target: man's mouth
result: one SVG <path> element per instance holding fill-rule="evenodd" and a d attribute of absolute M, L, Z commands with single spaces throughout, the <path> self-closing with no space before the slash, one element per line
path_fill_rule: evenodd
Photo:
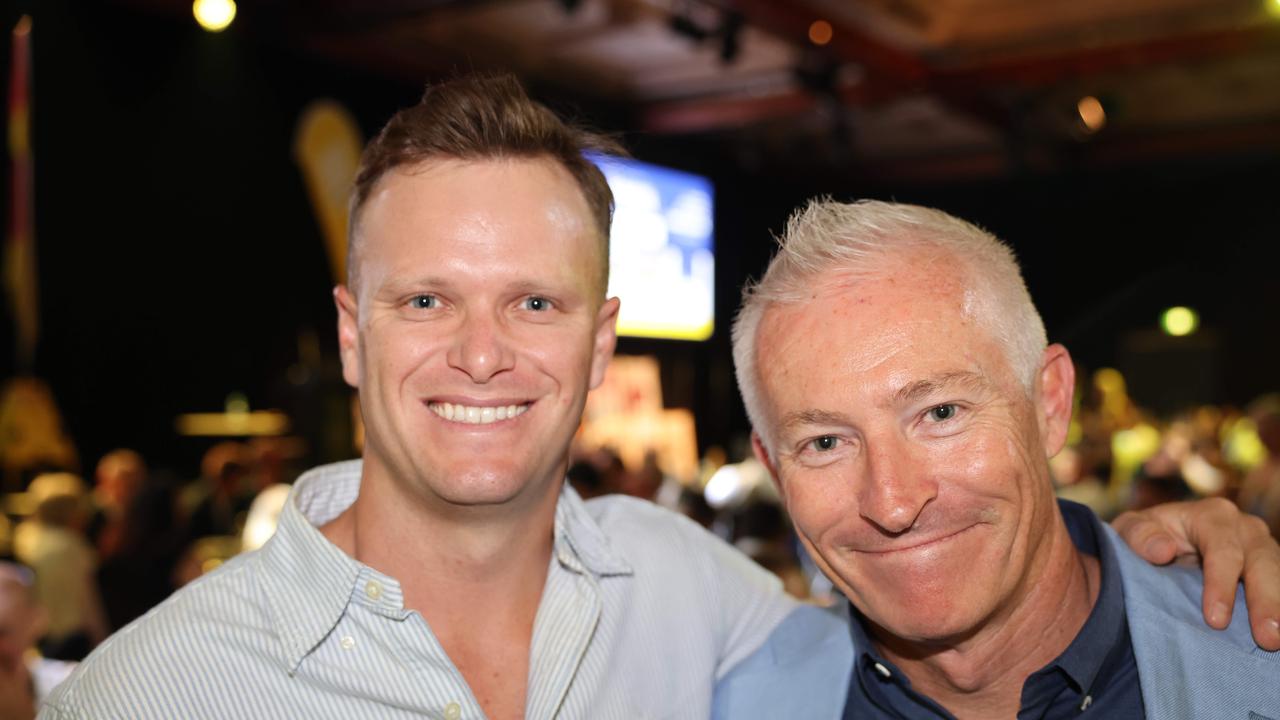
<path fill-rule="evenodd" d="M 858 551 L 868 554 L 875 555 L 888 556 L 906 552 L 923 550 L 937 546 L 954 539 L 973 529 L 977 524 L 965 526 L 958 530 L 933 535 L 924 539 L 916 539 L 897 546 L 889 545 L 865 548 Z"/>
<path fill-rule="evenodd" d="M 430 410 L 445 420 L 468 424 L 483 425 L 514 418 L 524 413 L 530 407 L 529 403 L 500 406 L 469 406 L 460 404 L 443 402 L 432 402 L 427 404 Z"/>

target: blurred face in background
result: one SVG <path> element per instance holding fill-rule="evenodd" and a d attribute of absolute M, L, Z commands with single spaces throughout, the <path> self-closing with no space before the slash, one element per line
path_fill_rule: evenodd
<path fill-rule="evenodd" d="M 34 602 L 31 596 L 31 590 L 14 579 L 0 575 L 0 668 L 10 673 L 22 662 L 25 651 L 34 646 L 35 642 L 44 630 L 46 618 L 45 614 Z"/>
<path fill-rule="evenodd" d="M 812 298 L 802 303 L 770 306 L 762 319 L 757 338 L 757 366 L 774 448 L 767 448 L 756 438 L 756 451 L 775 476 L 802 540 L 824 571 L 864 615 L 896 637 L 929 642 L 961 636 L 1015 607 L 1034 579 L 1042 536 L 1057 512 L 1045 461 L 1061 444 L 1057 427 L 1041 422 L 1041 402 L 1033 401 L 988 331 L 967 313 L 966 292 L 950 263 L 910 263 L 903 261 L 870 278 L 853 280 L 832 272 L 815 284 Z M 1063 371 L 1061 359 L 1054 361 L 1053 372 Z M 1067 358 L 1060 348 L 1045 353 Z"/>
<path fill-rule="evenodd" d="M 103 457 L 96 470 L 96 485 L 94 493 L 100 504 L 110 511 L 122 512 L 141 488 L 146 476 L 146 469 L 141 457 L 131 451 L 117 450 Z"/>
<path fill-rule="evenodd" d="M 587 391 L 599 384 L 613 350 L 617 299 L 605 301 L 598 272 L 603 245 L 578 185 L 560 165 L 540 158 L 478 161 L 443 160 L 391 171 L 378 183 L 363 210 L 357 233 L 355 288 L 337 290 L 340 341 L 346 381 L 359 388 L 366 433 L 364 456 L 367 470 L 389 474 L 420 499 L 434 505 L 463 506 L 534 502 L 558 491 L 566 468 L 567 448 L 578 425 Z"/>

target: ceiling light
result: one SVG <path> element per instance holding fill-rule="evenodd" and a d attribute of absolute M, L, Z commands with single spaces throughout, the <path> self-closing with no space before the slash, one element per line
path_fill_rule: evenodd
<path fill-rule="evenodd" d="M 192 8 L 195 19 L 206 30 L 212 32 L 218 32 L 229 26 L 236 16 L 236 3 L 232 0 L 194 0 Z"/>
<path fill-rule="evenodd" d="M 1095 96 L 1085 96 L 1077 102 L 1077 113 L 1086 130 L 1091 133 L 1097 132 L 1105 126 L 1107 119 L 1105 110 L 1101 102 Z"/>
<path fill-rule="evenodd" d="M 834 32 L 832 26 L 828 21 L 819 19 L 814 21 L 809 27 L 808 32 L 808 38 L 814 45 L 821 46 L 825 46 L 832 40 Z"/>
<path fill-rule="evenodd" d="M 1163 330 L 1166 334 L 1177 337 L 1189 335 L 1198 328 L 1199 320 L 1197 313 L 1192 308 L 1177 306 L 1165 310 L 1161 317 L 1160 323 Z"/>

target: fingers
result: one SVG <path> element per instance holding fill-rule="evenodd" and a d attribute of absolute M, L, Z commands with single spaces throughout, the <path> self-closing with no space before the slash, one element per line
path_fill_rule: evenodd
<path fill-rule="evenodd" d="M 1245 594 L 1253 637 L 1258 646 L 1269 651 L 1280 651 L 1280 545 L 1271 536 L 1265 523 L 1257 518 L 1249 516 L 1242 519 L 1240 531 L 1245 543 L 1244 573 L 1245 579 Z"/>
<path fill-rule="evenodd" d="M 1204 584 L 1202 609 L 1206 622 L 1213 628 L 1224 629 L 1232 619 L 1238 584 L 1243 576 L 1250 626 L 1255 642 L 1268 651 L 1280 650 L 1280 545 L 1271 537 L 1266 524 L 1259 519 L 1242 513 L 1228 500 L 1217 498 L 1190 502 L 1165 504 L 1137 513 L 1126 513 L 1115 520 L 1112 525 L 1139 555 L 1153 564 L 1166 564 L 1182 554 L 1193 559 L 1197 553 L 1202 560 Z"/>
<path fill-rule="evenodd" d="M 1178 550 L 1178 543 L 1149 512 L 1124 512 L 1111 523 L 1114 528 L 1131 548 L 1142 558 L 1155 565 L 1169 564 L 1176 557 Z"/>
<path fill-rule="evenodd" d="M 1240 515 L 1232 503 L 1222 501 L 1227 507 L 1209 507 L 1192 518 L 1189 533 L 1191 541 L 1198 547 L 1203 559 L 1204 588 L 1202 598 L 1202 609 L 1206 622 L 1213 628 L 1222 629 L 1228 626 L 1232 617 L 1237 587 L 1244 568 L 1245 556 L 1239 531 Z"/>

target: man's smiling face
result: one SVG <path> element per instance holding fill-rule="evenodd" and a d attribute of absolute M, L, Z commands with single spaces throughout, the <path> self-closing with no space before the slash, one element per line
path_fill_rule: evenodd
<path fill-rule="evenodd" d="M 480 161 L 438 161 L 389 172 L 378 184 L 360 215 L 354 295 L 338 289 L 339 329 L 345 380 L 359 388 L 366 430 L 365 471 L 385 472 L 428 503 L 461 506 L 537 502 L 559 489 L 569 442 L 578 425 L 587 391 L 599 383 L 613 350 L 617 300 L 604 301 L 598 274 L 603 248 L 580 190 L 565 169 L 547 159 L 512 159 Z"/>
<path fill-rule="evenodd" d="M 971 316 L 972 301 L 958 277 L 955 262 L 888 260 L 883 271 L 863 279 L 832 272 L 819 279 L 809 300 L 767 307 L 756 337 L 756 360 L 772 448 L 757 440 L 757 452 L 774 473 L 803 542 L 825 572 L 863 614 L 895 636 L 916 641 L 938 641 L 960 637 L 1012 608 L 1026 589 L 1042 547 L 1039 539 L 1056 514 L 1045 457 L 1056 451 L 1040 418 L 1040 402 L 1033 402 L 989 332 Z"/>

